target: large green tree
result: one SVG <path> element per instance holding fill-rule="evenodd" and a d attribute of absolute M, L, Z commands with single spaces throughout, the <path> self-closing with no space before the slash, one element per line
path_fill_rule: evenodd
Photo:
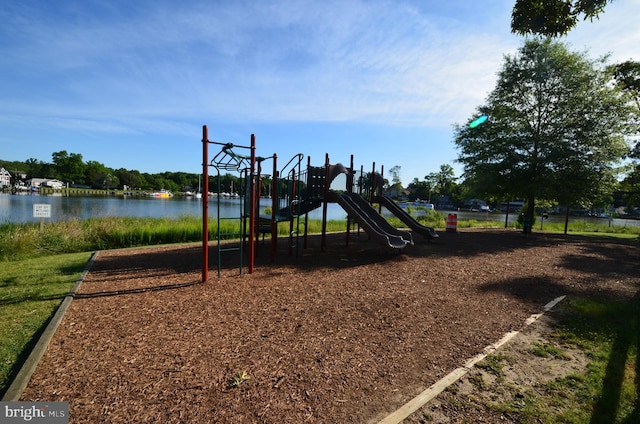
<path fill-rule="evenodd" d="M 616 85 L 621 89 L 623 93 L 627 95 L 630 103 L 636 113 L 635 134 L 640 134 L 640 62 L 630 60 L 614 65 L 609 68 L 613 73 L 613 77 Z M 640 143 L 636 137 L 636 143 L 633 151 L 631 157 L 640 161 Z"/>
<path fill-rule="evenodd" d="M 630 60 L 614 65 L 610 68 L 612 70 L 615 83 L 628 97 L 629 101 L 636 113 L 635 134 L 635 146 L 630 155 L 632 161 L 631 170 L 621 183 L 622 198 L 626 204 L 628 212 L 633 213 L 640 204 L 640 137 L 637 136 L 640 134 L 640 63 Z"/>
<path fill-rule="evenodd" d="M 557 37 L 568 33 L 577 23 L 580 18 L 592 20 L 604 11 L 604 7 L 613 0 L 516 0 L 512 13 L 511 31 L 522 35 L 532 34 Z"/>
<path fill-rule="evenodd" d="M 526 216 L 533 222 L 535 199 L 556 200 L 568 205 L 577 203 L 597 194 L 614 182 L 615 166 L 629 150 L 624 136 L 629 132 L 633 114 L 619 90 L 610 84 L 611 76 L 606 70 L 606 60 L 590 60 L 584 54 L 570 52 L 564 44 L 548 39 L 533 39 L 526 41 L 515 56 L 506 56 L 495 88 L 488 97 L 486 104 L 479 107 L 475 116 L 486 115 L 488 120 L 477 126 L 467 125 L 455 127 L 455 142 L 459 149 L 459 161 L 464 164 L 465 178 L 473 183 L 478 191 L 498 198 L 504 196 L 525 198 L 528 205 Z"/>
<path fill-rule="evenodd" d="M 57 178 L 64 182 L 73 183 L 78 183 L 82 184 L 85 183 L 85 175 L 86 167 L 81 154 L 75 153 L 70 154 L 65 150 L 52 153 L 53 166 L 55 170 Z"/>

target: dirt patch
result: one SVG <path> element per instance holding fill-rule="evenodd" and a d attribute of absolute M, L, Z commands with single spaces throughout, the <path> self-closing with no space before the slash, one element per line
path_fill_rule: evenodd
<path fill-rule="evenodd" d="M 405 423 L 436 424 L 463 423 L 494 423 L 519 422 L 518 418 L 491 406 L 506 404 L 516 405 L 524 400 L 527 393 L 539 390 L 546 383 L 577 373 L 585 374 L 589 360 L 583 351 L 566 346 L 559 346 L 552 336 L 556 327 L 554 312 L 546 314 L 480 363 L 442 393 L 404 421 Z"/>
<path fill-rule="evenodd" d="M 346 247 L 344 234 L 331 235 L 322 253 L 319 238 L 309 238 L 308 248 L 290 255 L 283 239 L 274 265 L 269 262 L 269 244 L 260 244 L 256 273 L 238 276 L 238 258 L 222 256 L 222 278 L 213 270 L 207 283 L 200 283 L 201 252 L 199 247 L 170 247 L 100 252 L 21 399 L 70 402 L 71 422 L 263 423 L 376 423 L 506 333 L 521 328 L 525 319 L 559 295 L 632 298 L 640 285 L 637 242 L 538 234 L 527 237 L 513 230 L 475 230 L 443 235 L 437 242 L 416 244 L 397 254 L 376 246 L 363 235 L 352 234 Z M 215 269 L 218 257 L 213 251 L 209 261 Z"/>

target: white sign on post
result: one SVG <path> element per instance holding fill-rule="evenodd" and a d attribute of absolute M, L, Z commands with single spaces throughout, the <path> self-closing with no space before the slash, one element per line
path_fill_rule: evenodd
<path fill-rule="evenodd" d="M 36 218 L 50 218 L 51 216 L 51 205 L 49 204 L 33 204 L 33 217 Z"/>

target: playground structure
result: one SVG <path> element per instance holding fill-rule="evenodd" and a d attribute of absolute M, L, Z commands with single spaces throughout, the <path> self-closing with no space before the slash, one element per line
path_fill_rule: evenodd
<path fill-rule="evenodd" d="M 352 222 L 357 224 L 369 235 L 370 239 L 394 251 L 398 251 L 414 243 L 412 232 L 398 229 L 391 225 L 380 213 L 382 205 L 414 232 L 430 239 L 439 237 L 434 229 L 420 224 L 391 199 L 382 193 L 383 176 L 375 172 L 375 162 L 369 179 L 365 178 L 361 167 L 357 180 L 353 165 L 353 154 L 348 168 L 340 163 L 331 165 L 327 153 L 324 166 L 311 166 L 311 157 L 307 158 L 306 168 L 302 166 L 304 155 L 296 154 L 279 170 L 277 153 L 267 158 L 256 156 L 256 138 L 252 133 L 250 145 L 246 146 L 210 141 L 207 127 L 203 125 L 203 189 L 202 224 L 203 228 L 202 249 L 202 282 L 208 280 L 209 262 L 209 168 L 214 167 L 217 173 L 217 186 L 214 194 L 218 210 L 217 217 L 217 255 L 218 277 L 221 273 L 222 254 L 226 252 L 238 252 L 240 260 L 240 273 L 242 274 L 246 250 L 248 272 L 253 274 L 257 247 L 260 235 L 271 234 L 270 261 L 275 262 L 278 239 L 278 223 L 289 222 L 288 243 L 289 255 L 298 254 L 301 242 L 307 248 L 308 213 L 322 206 L 322 222 L 321 251 L 325 250 L 328 203 L 338 203 L 347 213 L 346 244 L 349 243 Z M 238 204 L 238 216 L 225 218 L 220 216 L 221 186 L 221 171 L 236 172 L 241 183 Z M 268 159 L 273 160 L 270 196 L 270 214 L 260 212 L 262 165 Z M 340 174 L 346 175 L 346 185 L 340 189 L 332 189 L 332 184 Z M 219 151 L 209 160 L 209 145 L 221 146 Z M 220 226 L 224 220 L 237 220 L 238 226 Z M 222 233 L 221 228 L 239 228 L 237 233 Z M 379 204 L 379 210 L 373 207 L 374 202 Z"/>

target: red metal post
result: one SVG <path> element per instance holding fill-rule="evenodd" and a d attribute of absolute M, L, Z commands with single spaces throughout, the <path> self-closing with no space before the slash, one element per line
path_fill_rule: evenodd
<path fill-rule="evenodd" d="M 208 166 L 208 130 L 206 125 L 203 125 L 203 132 L 202 140 L 203 146 L 203 175 L 204 183 L 203 187 L 202 208 L 202 279 L 203 284 L 208 280 L 208 271 L 209 265 L 208 261 L 209 257 L 208 228 L 208 195 L 209 189 Z"/>

